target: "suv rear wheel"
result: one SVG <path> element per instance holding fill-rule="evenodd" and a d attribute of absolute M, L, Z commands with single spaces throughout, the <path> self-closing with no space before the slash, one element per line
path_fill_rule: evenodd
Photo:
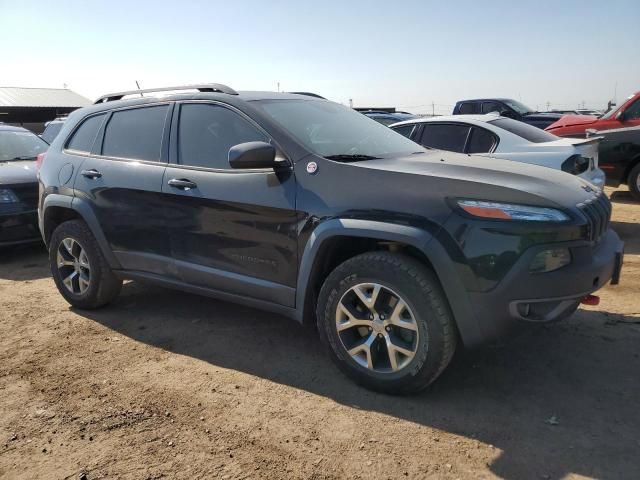
<path fill-rule="evenodd" d="M 635 200 L 640 201 L 640 162 L 634 166 L 629 173 L 627 182 L 629 190 Z"/>
<path fill-rule="evenodd" d="M 331 357 L 345 374 L 367 388 L 388 393 L 409 393 L 421 390 L 434 381 L 450 362 L 456 347 L 456 332 L 452 315 L 439 283 L 433 272 L 420 262 L 408 256 L 384 252 L 370 252 L 349 259 L 335 269 L 324 282 L 319 297 L 317 311 L 319 329 L 322 340 L 329 348 Z"/>
<path fill-rule="evenodd" d="M 93 235 L 85 223 L 79 220 L 72 220 L 60 224 L 53 232 L 49 248 L 49 256 L 50 266 L 54 280 L 58 289 L 63 296 L 72 306 L 85 309 L 93 309 L 101 307 L 110 302 L 119 294 L 122 284 L 122 280 L 116 277 L 108 265 Z"/>

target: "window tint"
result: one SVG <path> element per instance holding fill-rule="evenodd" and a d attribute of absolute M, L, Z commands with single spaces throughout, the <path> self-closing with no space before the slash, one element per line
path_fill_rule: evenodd
<path fill-rule="evenodd" d="M 462 103 L 459 108 L 459 113 L 462 114 L 474 114 L 478 113 L 478 106 L 480 106 L 476 103 L 466 102 L 468 103 Z"/>
<path fill-rule="evenodd" d="M 208 104 L 183 104 L 180 109 L 179 140 L 179 162 L 185 165 L 224 169 L 229 169 L 228 154 L 230 148 L 241 143 L 256 141 L 270 142 L 268 138 L 254 126 L 238 114 L 227 108 L 221 106 Z"/>
<path fill-rule="evenodd" d="M 625 115 L 625 120 L 635 120 L 640 119 L 640 100 L 637 100 L 625 110 L 624 117 Z"/>
<path fill-rule="evenodd" d="M 109 156 L 154 161 L 159 161 L 166 115 L 168 110 L 168 105 L 155 106 L 118 111 L 114 112 L 106 127 L 103 144 L 102 155 Z"/>
<path fill-rule="evenodd" d="M 557 136 L 538 128 L 519 121 L 507 118 L 500 118 L 488 122 L 498 127 L 508 131 L 524 139 L 534 143 L 541 143 L 554 141 L 560 139 Z"/>
<path fill-rule="evenodd" d="M 490 132 L 482 128 L 473 127 L 467 151 L 467 153 L 487 153 L 491 151 L 496 141 L 495 136 Z"/>
<path fill-rule="evenodd" d="M 410 138 L 415 128 L 415 125 L 410 124 L 412 125 L 404 125 L 391 128 L 395 131 L 408 138 Z"/>
<path fill-rule="evenodd" d="M 483 102 L 482 107 L 482 113 L 484 114 L 494 112 L 500 112 L 504 110 L 505 108 L 501 105 L 495 102 Z"/>
<path fill-rule="evenodd" d="M 90 153 L 95 139 L 104 119 L 107 114 L 101 114 L 87 118 L 77 129 L 68 143 L 66 148 L 72 150 Z M 45 131 L 45 133 L 52 127 L 56 124 L 51 124 Z M 63 124 L 59 123 L 59 129 Z"/>
<path fill-rule="evenodd" d="M 58 134 L 63 126 L 63 122 L 53 122 L 48 125 L 45 129 L 41 135 L 41 138 L 47 142 L 47 143 L 51 144 Z"/>
<path fill-rule="evenodd" d="M 376 121 L 382 124 L 382 125 L 389 126 L 395 123 L 397 123 L 401 120 L 391 117 L 383 117 L 373 116 L 369 118 L 371 118 Z"/>
<path fill-rule="evenodd" d="M 22 160 L 33 159 L 40 153 L 45 152 L 48 148 L 48 144 L 36 135 L 28 131 L 20 129 L 21 130 L 0 130 L 0 161 Z"/>
<path fill-rule="evenodd" d="M 425 124 L 420 143 L 425 146 L 437 149 L 459 152 L 463 152 L 467 136 L 470 130 L 469 126 L 450 124 Z"/>

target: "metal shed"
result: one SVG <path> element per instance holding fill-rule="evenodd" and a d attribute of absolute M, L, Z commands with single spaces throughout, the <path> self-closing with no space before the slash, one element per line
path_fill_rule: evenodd
<path fill-rule="evenodd" d="M 42 132 L 45 123 L 58 117 L 65 115 L 78 108 L 93 104 L 90 100 L 68 89 L 44 88 L 0 87 L 0 122 L 22 126 L 38 133 Z"/>

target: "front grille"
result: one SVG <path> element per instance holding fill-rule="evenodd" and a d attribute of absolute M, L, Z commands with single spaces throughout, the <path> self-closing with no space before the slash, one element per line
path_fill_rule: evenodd
<path fill-rule="evenodd" d="M 12 190 L 17 197 L 18 197 L 19 201 L 29 208 L 37 209 L 39 192 L 38 183 L 34 182 L 35 183 L 29 183 L 13 185 L 7 187 Z"/>
<path fill-rule="evenodd" d="M 588 238 L 592 241 L 598 241 L 607 230 L 610 222 L 612 208 L 609 200 L 602 190 L 597 195 L 586 201 L 578 205 L 579 208 L 586 218 L 588 222 L 587 227 Z"/>

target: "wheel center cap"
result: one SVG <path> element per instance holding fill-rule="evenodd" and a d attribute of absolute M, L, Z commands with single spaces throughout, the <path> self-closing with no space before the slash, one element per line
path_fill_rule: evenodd
<path fill-rule="evenodd" d="M 375 332 L 378 333 L 383 333 L 385 330 L 384 322 L 377 317 L 376 317 L 372 323 L 372 327 Z"/>

